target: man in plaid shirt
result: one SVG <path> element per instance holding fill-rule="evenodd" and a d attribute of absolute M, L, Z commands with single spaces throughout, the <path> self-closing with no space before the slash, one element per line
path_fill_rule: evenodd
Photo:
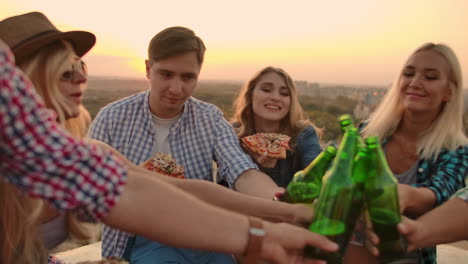
<path fill-rule="evenodd" d="M 140 164 L 157 153 L 168 153 L 175 157 L 176 161 L 185 167 L 186 178 L 213 181 L 212 161 L 217 162 L 219 175 L 225 179 L 232 188 L 244 193 L 271 199 L 280 189 L 269 176 L 260 172 L 255 164 L 240 146 L 239 141 L 232 126 L 224 119 L 223 114 L 216 106 L 203 102 L 191 97 L 196 86 L 203 61 L 205 49 L 203 42 L 192 30 L 181 27 L 171 27 L 160 32 L 150 41 L 146 63 L 146 75 L 150 83 L 150 89 L 108 105 L 99 112 L 92 124 L 88 134 L 92 138 L 105 142 L 115 148 L 131 161 Z M 178 261 L 182 263 L 233 263 L 232 257 L 227 255 L 173 248 L 150 241 L 142 237 L 124 233 L 105 226 L 103 236 L 103 256 L 123 257 L 136 263 L 159 263 L 153 261 Z"/>
<path fill-rule="evenodd" d="M 468 187 L 465 187 L 454 194 L 452 198 L 440 206 L 428 212 L 416 220 L 412 220 L 405 218 L 399 226 L 400 232 L 407 237 L 409 244 L 408 250 L 412 250 L 420 248 L 433 246 L 439 244 L 447 243 L 462 240 L 468 239 L 468 228 L 465 226 L 468 221 Z"/>

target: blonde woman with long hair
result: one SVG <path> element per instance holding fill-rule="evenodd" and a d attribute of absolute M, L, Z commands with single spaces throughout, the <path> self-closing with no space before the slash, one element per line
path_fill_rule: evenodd
<path fill-rule="evenodd" d="M 399 192 L 400 206 L 404 214 L 411 217 L 417 217 L 440 205 L 459 189 L 463 187 L 468 165 L 468 141 L 463 131 L 463 99 L 461 67 L 453 50 L 444 44 L 427 43 L 416 49 L 408 59 L 398 77 L 379 106 L 366 122 L 366 125 L 362 131 L 362 136 L 376 135 L 381 139 L 389 166 L 399 181 Z M 436 258 L 435 248 L 424 248 L 408 255 L 403 263 L 436 263 Z M 352 246 L 349 251 L 351 257 L 369 257 L 369 253 L 358 246 Z M 358 263 L 357 260 L 350 259 L 349 263 Z"/>
<path fill-rule="evenodd" d="M 47 107 L 54 110 L 58 115 L 58 122 L 70 131 L 72 135 L 81 138 L 85 136 L 86 130 L 90 123 L 89 114 L 84 108 L 81 103 L 87 78 L 86 66 L 74 52 L 72 44 L 67 41 L 59 40 L 41 49 L 35 56 L 19 65 L 22 70 L 29 76 L 39 94 L 44 100 Z M 45 240 L 48 249 L 52 249 L 64 241 L 67 236 L 69 231 L 72 236 L 81 240 L 85 240 L 89 238 L 85 228 L 69 213 L 63 216 L 54 211 L 50 206 L 46 205 L 44 208 L 45 213 L 41 217 L 42 224 L 41 232 Z M 39 65 L 45 65 L 41 68 Z"/>
<path fill-rule="evenodd" d="M 62 32 L 56 35 L 46 38 L 36 37 L 28 40 L 22 45 L 28 45 L 28 49 L 23 49 L 15 52 L 17 64 L 30 79 L 46 106 L 57 114 L 57 122 L 67 129 L 74 136 L 78 138 L 84 137 L 91 120 L 89 113 L 82 105 L 83 92 L 87 81 L 87 67 L 77 54 L 82 55 L 94 45 L 94 35 L 88 32 L 80 32 L 73 36 L 66 32 Z M 16 248 L 15 263 L 21 263 L 21 258 L 26 262 L 35 258 L 44 251 L 44 247 L 50 250 L 66 240 L 69 236 L 75 240 L 84 241 L 90 238 L 89 231 L 70 213 L 60 214 L 48 204 L 39 199 L 30 198 L 20 193 L 12 186 L 0 180 L 1 191 L 0 196 L 2 222 L 8 229 L 6 242 L 1 246 Z M 3 23 L 0 31 L 7 30 L 15 30 L 24 35 L 32 34 L 25 29 L 18 29 L 20 21 L 13 21 L 13 23 Z M 15 36 L 0 33 L 0 37 L 10 43 L 15 41 Z M 17 230 L 11 233 L 10 230 Z"/>
<path fill-rule="evenodd" d="M 294 173 L 305 168 L 321 151 L 321 147 L 319 141 L 322 131 L 315 126 L 307 119 L 299 102 L 295 85 L 290 75 L 280 68 L 270 67 L 266 67 L 255 74 L 245 85 L 241 90 L 234 103 L 234 116 L 232 120 L 233 124 L 237 131 L 239 138 L 261 132 L 270 133 L 279 133 L 287 135 L 291 137 L 290 143 L 291 149 L 287 154 L 287 158 L 283 160 L 270 159 L 253 153 L 249 153 L 263 171 L 271 177 L 279 186 L 286 187 L 289 182 L 293 177 Z"/>

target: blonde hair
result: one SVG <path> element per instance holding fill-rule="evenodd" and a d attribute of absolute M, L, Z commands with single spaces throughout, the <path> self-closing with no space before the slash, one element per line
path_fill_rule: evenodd
<path fill-rule="evenodd" d="M 0 232 L 1 236 L 0 243 L 1 264 L 19 264 L 42 263 L 46 263 L 47 259 L 47 252 L 37 231 L 38 220 L 42 212 L 43 205 L 42 200 L 30 198 L 21 194 L 15 187 L 4 181 L 0 181 Z"/>
<path fill-rule="evenodd" d="M 418 152 L 421 158 L 428 159 L 437 157 L 441 150 L 445 149 L 449 150 L 453 150 L 461 146 L 466 145 L 468 141 L 463 131 L 463 109 L 462 78 L 461 67 L 456 55 L 451 48 L 443 44 L 426 43 L 416 49 L 407 60 L 408 62 L 413 55 L 419 52 L 431 50 L 436 52 L 445 58 L 449 65 L 450 70 L 448 87 L 451 91 L 451 97 L 447 103 L 442 107 L 441 111 L 430 127 L 423 133 L 418 142 Z M 375 135 L 382 139 L 391 136 L 397 129 L 403 116 L 403 109 L 400 85 L 403 68 L 397 78 L 387 93 L 382 101 L 366 122 L 369 122 L 362 132 L 363 136 Z"/>
<path fill-rule="evenodd" d="M 37 231 L 45 204 L 43 200 L 31 198 L 23 195 L 13 186 L 1 181 L 0 186 L 0 230 L 3 238 L 0 242 L 2 255 L 1 259 L 3 264 L 18 263 L 43 263 L 47 261 L 47 251 L 42 240 Z M 59 40 L 42 48 L 36 55 L 19 66 L 28 76 L 47 107 L 54 110 L 57 114 L 57 121 L 67 129 L 74 136 L 78 138 L 84 137 L 91 121 L 89 113 L 84 107 L 80 106 L 80 115 L 74 118 L 67 119 L 71 112 L 64 97 L 59 89 L 59 83 L 62 73 L 66 71 L 76 58 L 72 45 L 68 41 Z M 88 231 L 76 218 L 72 213 L 66 212 L 65 217 L 69 233 L 75 238 L 82 240 L 90 239 Z"/>
<path fill-rule="evenodd" d="M 30 79 L 39 95 L 40 95 L 44 102 L 46 107 L 55 111 L 58 116 L 58 122 L 63 125 L 64 125 L 66 119 L 71 113 L 68 103 L 65 97 L 61 92 L 59 88 L 59 84 L 61 76 L 69 67 L 76 57 L 72 44 L 67 41 L 62 40 L 58 40 L 42 48 L 35 56 L 19 65 L 19 66 Z"/>
<path fill-rule="evenodd" d="M 283 79 L 289 91 L 291 100 L 290 107 L 288 113 L 281 121 L 280 129 L 279 133 L 285 134 L 291 136 L 291 141 L 294 142 L 297 136 L 305 127 L 309 125 L 313 127 L 320 139 L 323 130 L 317 128 L 305 115 L 302 107 L 299 102 L 295 84 L 291 77 L 282 69 L 269 66 L 259 71 L 246 83 L 240 91 L 233 104 L 234 111 L 234 115 L 231 121 L 234 122 L 238 122 L 240 125 L 237 136 L 242 137 L 256 133 L 254 123 L 252 100 L 253 91 L 261 77 L 269 73 L 275 73 Z"/>
<path fill-rule="evenodd" d="M 64 127 L 74 136 L 78 138 L 82 138 L 86 136 L 87 131 L 90 125 L 92 120 L 91 116 L 89 112 L 86 108 L 81 105 L 80 104 L 79 110 L 79 114 L 77 117 L 66 119 L 64 123 Z"/>

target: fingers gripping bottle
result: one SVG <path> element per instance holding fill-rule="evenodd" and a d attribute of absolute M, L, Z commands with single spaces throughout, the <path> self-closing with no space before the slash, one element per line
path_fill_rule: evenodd
<path fill-rule="evenodd" d="M 374 136 L 369 136 L 366 141 L 370 154 L 371 164 L 365 186 L 365 192 L 369 215 L 375 233 L 379 236 L 380 240 L 378 247 L 381 260 L 390 260 L 405 254 L 407 245 L 405 238 L 397 231 L 397 225 L 401 220 L 398 193 L 398 182 L 389 167 L 380 144 L 378 138 Z"/>
<path fill-rule="evenodd" d="M 351 219 L 353 210 L 357 210 L 353 206 L 353 202 L 355 185 L 352 176 L 354 153 L 356 153 L 358 133 L 356 127 L 351 127 L 345 133 L 331 168 L 327 172 L 324 177 L 319 197 L 315 206 L 314 218 L 309 228 L 311 231 L 325 236 L 338 244 L 340 248 L 338 252 L 326 252 L 314 247 L 306 247 L 303 254 L 307 257 L 316 258 L 325 260 L 329 263 L 341 263 L 350 237 L 353 230 L 356 219 Z"/>
<path fill-rule="evenodd" d="M 344 134 L 349 128 L 354 127 L 355 127 L 354 120 L 352 116 L 348 114 L 344 114 L 340 116 L 339 115 L 338 121 L 340 125 L 340 127 Z M 358 146 L 363 147 L 365 147 L 366 146 L 363 140 L 360 135 L 357 138 L 358 142 Z"/>
<path fill-rule="evenodd" d="M 288 185 L 284 194 L 280 200 L 290 203 L 307 203 L 311 204 L 319 194 L 322 182 L 322 178 L 328 169 L 336 154 L 336 148 L 333 146 L 328 146 L 304 169 L 296 173 L 291 181 Z"/>

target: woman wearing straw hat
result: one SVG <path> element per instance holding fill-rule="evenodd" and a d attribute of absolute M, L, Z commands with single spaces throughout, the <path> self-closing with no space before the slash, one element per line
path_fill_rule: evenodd
<path fill-rule="evenodd" d="M 192 180 L 178 180 L 156 175 L 132 164 L 122 156 L 101 143 L 99 148 L 71 137 L 56 125 L 54 120 L 75 116 L 74 106 L 63 109 L 63 115 L 54 116 L 44 109 L 43 102 L 39 100 L 28 79 L 13 64 L 13 58 L 1 39 L 10 36 L 6 41 L 18 56 L 18 63 L 24 67 L 28 64 L 18 51 L 22 48 L 33 58 L 30 63 L 37 63 L 40 70 L 31 72 L 38 75 L 42 70 L 49 74 L 41 50 L 28 43 L 35 38 L 46 47 L 55 52 L 64 54 L 71 49 L 75 56 L 62 56 L 62 60 L 46 60 L 51 64 L 56 63 L 55 79 L 65 83 L 82 82 L 85 77 L 83 65 L 76 59 L 88 50 L 66 32 L 62 32 L 65 39 L 56 37 L 57 31 L 42 14 L 30 13 L 0 21 L 0 131 L 0 177 L 29 195 L 45 199 L 57 209 L 74 211 L 84 220 L 92 221 L 101 220 L 109 226 L 137 234 L 171 245 L 236 254 L 246 254 L 255 263 L 258 257 L 280 263 L 305 263 L 299 253 L 305 245 L 315 246 L 328 251 L 336 250 L 336 246 L 325 238 L 301 228 L 286 224 L 275 224 L 245 215 L 256 215 L 265 213 L 265 209 L 293 207 L 264 199 L 248 197 L 204 181 Z M 39 263 L 47 261 L 45 251 L 35 234 L 36 222 L 40 215 L 33 200 L 24 199 L 16 198 L 0 199 L 0 232 L 0 258 L 2 264 L 21 263 Z M 28 30 L 23 26 L 12 30 L 15 18 L 34 28 L 41 21 L 45 30 L 36 30 L 17 42 L 12 41 L 15 35 Z M 76 99 L 74 93 L 67 93 L 68 89 L 57 88 L 64 100 Z M 59 43 L 48 43 L 45 39 L 46 34 Z M 1 184 L 0 193 L 11 187 Z M 10 189 L 10 196 L 17 196 L 16 190 Z M 221 209 L 216 206 L 223 206 L 239 213 Z M 195 198 L 185 192 L 191 192 L 202 199 Z M 152 204 L 151 208 L 135 205 Z M 218 197 L 227 197 L 223 204 Z M 265 214 L 276 219 L 277 214 Z M 60 67 L 64 63 L 68 61 L 68 67 Z M 54 263 L 49 257 L 49 263 Z"/>

